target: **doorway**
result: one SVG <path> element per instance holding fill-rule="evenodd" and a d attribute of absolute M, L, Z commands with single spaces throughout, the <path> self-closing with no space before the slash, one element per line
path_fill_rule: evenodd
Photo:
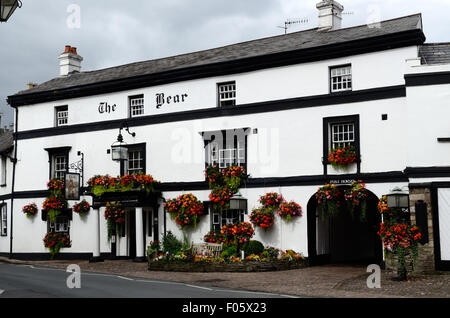
<path fill-rule="evenodd" d="M 377 234 L 381 220 L 381 216 L 377 209 L 378 199 L 372 192 L 368 191 L 369 195 L 367 202 L 366 220 L 364 221 L 359 218 L 358 210 L 353 217 L 343 197 L 340 201 L 339 213 L 333 217 L 328 216 L 324 218 L 321 214 L 321 209 L 317 202 L 315 195 L 313 195 L 308 203 L 307 209 L 308 217 L 308 250 L 310 262 L 313 265 L 336 263 L 361 264 L 381 264 L 383 259 L 382 250 L 382 244 L 381 240 Z M 344 191 L 349 187 L 340 187 L 340 191 Z"/>

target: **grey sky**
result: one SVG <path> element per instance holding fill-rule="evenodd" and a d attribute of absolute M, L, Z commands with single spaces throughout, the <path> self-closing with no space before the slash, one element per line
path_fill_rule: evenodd
<path fill-rule="evenodd" d="M 131 0 L 22 0 L 23 7 L 17 10 L 7 23 L 0 24 L 0 110 L 4 115 L 2 127 L 13 121 L 12 111 L 6 102 L 6 97 L 26 88 L 28 82 L 41 83 L 58 76 L 59 68 L 57 58 L 66 45 L 76 46 L 83 59 L 82 70 L 91 70 L 211 48 L 248 40 L 282 34 L 284 30 L 276 27 L 284 25 L 286 19 L 308 18 L 308 22 L 290 28 L 289 32 L 317 27 L 317 10 L 315 6 L 320 0 Z M 384 20 L 417 13 L 423 13 L 424 29 L 428 42 L 450 42 L 450 21 L 447 16 L 450 11 L 450 0 L 339 0 L 345 8 L 343 27 L 365 24 L 378 15 Z M 81 10 L 80 28 L 69 28 L 67 22 L 70 15 L 67 11 L 70 4 L 77 4 Z"/>

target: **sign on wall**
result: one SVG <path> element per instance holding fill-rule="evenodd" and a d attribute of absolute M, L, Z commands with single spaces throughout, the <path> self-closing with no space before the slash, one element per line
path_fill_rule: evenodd
<path fill-rule="evenodd" d="M 78 173 L 65 173 L 64 186 L 64 191 L 65 199 L 68 200 L 79 200 L 80 198 L 80 174 Z"/>

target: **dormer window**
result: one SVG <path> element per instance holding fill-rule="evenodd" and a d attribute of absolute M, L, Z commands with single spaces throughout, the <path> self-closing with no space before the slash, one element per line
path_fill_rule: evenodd
<path fill-rule="evenodd" d="M 218 84 L 218 105 L 219 107 L 228 106 L 232 106 L 236 105 L 236 82 L 228 82 L 226 83 L 222 83 Z"/>
<path fill-rule="evenodd" d="M 331 93 L 346 91 L 351 91 L 352 89 L 352 72 L 351 65 L 348 65 L 344 66 L 334 67 L 330 68 L 330 75 Z"/>
<path fill-rule="evenodd" d="M 55 117 L 56 127 L 68 125 L 68 106 L 60 106 L 55 108 Z"/>

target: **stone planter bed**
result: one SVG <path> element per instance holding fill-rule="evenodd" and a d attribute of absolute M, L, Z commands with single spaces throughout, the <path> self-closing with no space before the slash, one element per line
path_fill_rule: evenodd
<path fill-rule="evenodd" d="M 241 263 L 200 263 L 169 261 L 149 261 L 148 268 L 149 271 L 158 271 L 181 272 L 257 272 L 280 271 L 303 268 L 308 266 L 306 261 L 300 262 L 266 262 L 244 261 Z"/>

